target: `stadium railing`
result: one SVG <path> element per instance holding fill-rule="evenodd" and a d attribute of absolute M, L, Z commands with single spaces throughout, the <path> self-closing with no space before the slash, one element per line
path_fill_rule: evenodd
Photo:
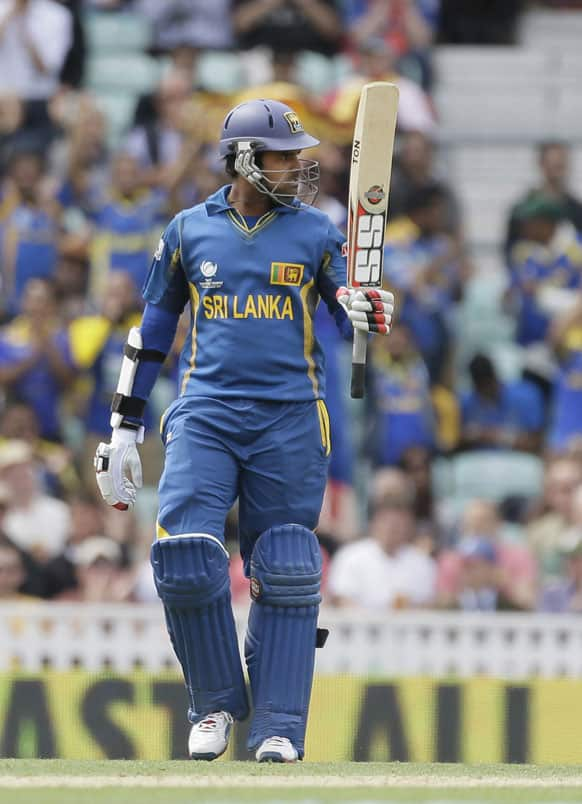
<path fill-rule="evenodd" d="M 399 611 L 377 613 L 323 607 L 319 623 L 331 630 L 325 649 L 317 651 L 317 673 L 322 674 L 377 674 L 393 676 L 487 676 L 510 679 L 531 678 L 582 678 L 582 618 L 568 615 L 466 613 L 430 611 Z M 29 603 L 0 604 L 0 671 L 38 672 L 46 669 L 127 672 L 137 669 L 153 672 L 178 669 L 165 629 L 161 606 L 149 605 Z M 236 616 L 241 645 L 244 635 L 246 608 L 236 608 Z"/>

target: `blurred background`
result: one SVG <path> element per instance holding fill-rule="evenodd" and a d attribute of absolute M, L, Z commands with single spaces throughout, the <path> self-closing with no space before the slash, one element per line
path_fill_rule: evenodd
<path fill-rule="evenodd" d="M 194 205 L 227 181 L 215 149 L 223 114 L 237 102 L 256 97 L 276 98 L 292 106 L 321 144 L 314 155 L 323 166 L 318 206 L 345 230 L 350 146 L 359 91 L 370 79 L 395 81 L 401 96 L 385 252 L 385 282 L 397 295 L 397 317 L 391 337 L 371 343 L 366 400 L 349 399 L 350 352 L 324 309 L 318 310 L 317 333 L 326 351 L 333 452 L 319 535 L 324 556 L 324 623 L 333 633 L 320 655 L 310 727 L 310 758 L 579 762 L 582 733 L 582 432 L 582 2 L 411 0 L 0 0 L 0 723 L 0 756 L 183 756 L 185 698 L 163 627 L 148 563 L 162 460 L 157 421 L 177 391 L 177 360 L 188 322 L 185 318 L 146 411 L 145 482 L 134 511 L 122 514 L 101 504 L 91 462 L 97 442 L 109 439 L 109 411 L 128 328 L 140 321 L 140 290 L 162 230 L 177 210 Z M 249 593 L 236 548 L 236 508 L 228 521 L 232 587 L 242 631 Z M 241 727 L 232 755 L 245 757 Z"/>

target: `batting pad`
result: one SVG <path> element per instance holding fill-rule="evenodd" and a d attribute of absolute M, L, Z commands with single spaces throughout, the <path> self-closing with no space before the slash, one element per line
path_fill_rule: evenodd
<path fill-rule="evenodd" d="M 253 697 L 254 711 L 248 742 L 249 749 L 255 749 L 266 737 L 277 736 L 289 738 L 302 758 L 314 667 L 317 621 L 320 600 L 321 556 L 319 545 L 313 532 L 302 526 L 289 524 L 268 529 L 257 539 L 251 558 L 251 607 L 245 644 L 245 653 Z"/>
<path fill-rule="evenodd" d="M 227 711 L 236 719 L 244 719 L 248 714 L 248 703 L 231 602 L 227 551 L 216 537 L 204 534 L 186 534 L 182 536 L 159 539 L 152 545 L 151 558 L 157 591 L 164 605 L 167 626 L 174 649 L 181 665 L 190 699 L 189 720 L 194 723 L 210 713 L 223 710 Z"/>

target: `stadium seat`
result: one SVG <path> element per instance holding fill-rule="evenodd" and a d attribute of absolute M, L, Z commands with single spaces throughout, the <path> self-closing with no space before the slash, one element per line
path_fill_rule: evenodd
<path fill-rule="evenodd" d="M 513 451 L 484 451 L 462 453 L 450 459 L 451 465 L 452 489 L 451 494 L 457 504 L 476 498 L 481 498 L 498 502 L 513 496 L 531 498 L 541 494 L 543 479 L 543 460 L 532 454 Z"/>
<path fill-rule="evenodd" d="M 330 91 L 334 85 L 336 66 L 332 60 L 314 52 L 304 51 L 299 58 L 297 66 L 297 78 L 299 83 L 308 90 L 315 94 L 324 94 Z"/>
<path fill-rule="evenodd" d="M 198 64 L 197 79 L 201 86 L 210 92 L 227 93 L 234 92 L 242 87 L 243 76 L 239 56 L 235 53 L 212 51 L 203 53 Z"/>
<path fill-rule="evenodd" d="M 161 68 L 159 63 L 151 57 L 136 53 L 126 53 L 117 55 L 95 56 L 88 59 L 86 77 L 86 83 L 89 88 L 96 91 L 111 91 L 140 93 L 151 91 L 160 78 Z"/>
<path fill-rule="evenodd" d="M 101 92 L 96 95 L 96 101 L 98 106 L 105 115 L 108 123 L 108 140 L 110 144 L 114 146 L 118 144 L 121 138 L 132 125 L 137 98 L 135 94 L 131 93 L 117 92 Z"/>
<path fill-rule="evenodd" d="M 441 137 L 446 140 L 459 142 L 464 141 L 485 142 L 491 139 L 511 141 L 517 143 L 534 142 L 544 137 L 558 134 L 546 101 L 545 87 L 525 84 L 517 89 L 513 86 L 493 82 L 489 85 L 481 85 L 468 79 L 465 85 L 456 87 L 441 83 L 435 93 L 435 102 L 440 121 Z"/>
<path fill-rule="evenodd" d="M 582 15 L 575 11 L 569 12 L 562 10 L 560 12 L 535 10 L 523 15 L 520 26 L 520 43 L 529 48 L 541 48 L 545 46 L 553 49 L 555 56 L 555 50 L 558 42 L 560 52 L 569 47 L 577 49 L 582 38 Z"/>
<path fill-rule="evenodd" d="M 443 83 L 450 87 L 457 85 L 461 87 L 469 83 L 490 86 L 494 85 L 499 89 L 509 86 L 514 87 L 519 84 L 526 87 L 534 83 L 542 83 L 548 81 L 548 68 L 551 57 L 547 51 L 533 48 L 498 46 L 442 46 L 435 51 L 435 69 L 439 83 Z"/>
<path fill-rule="evenodd" d="M 150 45 L 152 37 L 150 24 L 147 18 L 143 15 L 126 12 L 109 13 L 103 12 L 91 12 L 84 15 L 83 23 L 89 49 L 91 54 L 115 53 L 145 50 Z"/>

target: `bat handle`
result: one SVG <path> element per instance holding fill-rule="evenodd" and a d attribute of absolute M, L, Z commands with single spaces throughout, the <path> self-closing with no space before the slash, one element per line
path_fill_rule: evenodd
<path fill-rule="evenodd" d="M 365 380 L 366 358 L 367 344 L 368 338 L 367 333 L 357 329 L 354 329 L 352 361 L 351 388 L 351 397 L 355 399 L 363 398 L 364 394 Z"/>

